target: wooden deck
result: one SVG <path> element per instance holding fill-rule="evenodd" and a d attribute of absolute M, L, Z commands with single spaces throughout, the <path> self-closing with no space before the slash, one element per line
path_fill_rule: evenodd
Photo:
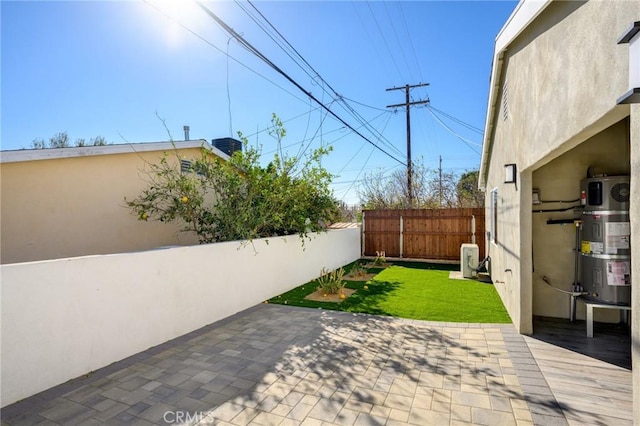
<path fill-rule="evenodd" d="M 628 327 L 624 325 L 594 323 L 594 338 L 587 338 L 585 321 L 570 322 L 566 320 L 543 318 L 534 318 L 534 335 L 524 337 L 533 356 L 570 425 L 624 425 L 633 423 L 632 412 L 631 339 Z"/>

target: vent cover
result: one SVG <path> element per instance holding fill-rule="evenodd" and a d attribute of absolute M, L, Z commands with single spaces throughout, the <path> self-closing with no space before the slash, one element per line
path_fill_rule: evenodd
<path fill-rule="evenodd" d="M 623 203 L 629 202 L 630 198 L 630 187 L 629 183 L 616 183 L 611 189 L 611 196 L 615 201 Z"/>
<path fill-rule="evenodd" d="M 180 163 L 181 173 L 187 173 L 191 171 L 192 165 L 191 161 L 182 159 L 181 158 Z"/>
<path fill-rule="evenodd" d="M 509 115 L 508 106 L 508 81 L 505 80 L 504 85 L 503 83 L 502 98 L 502 113 L 503 121 L 507 119 Z"/>

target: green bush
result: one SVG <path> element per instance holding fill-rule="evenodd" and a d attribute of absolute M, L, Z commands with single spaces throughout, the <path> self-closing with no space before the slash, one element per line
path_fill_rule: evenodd
<path fill-rule="evenodd" d="M 330 272 L 326 268 L 322 268 L 320 277 L 316 280 L 319 285 L 318 290 L 322 291 L 325 294 L 336 294 L 342 291 L 346 283 L 343 280 L 344 273 L 344 269 L 342 267 Z"/>
<path fill-rule="evenodd" d="M 264 168 L 260 163 L 261 151 L 257 148 L 248 146 L 246 138 L 239 135 L 247 149 L 234 153 L 227 162 L 203 148 L 201 157 L 191 163 L 191 171 L 186 173 L 181 171 L 179 158 L 171 162 L 168 154 L 157 164 L 149 164 L 146 172 L 148 185 L 135 200 L 124 200 L 129 209 L 141 220 L 155 220 L 163 222 L 178 222 L 183 224 L 183 231 L 196 233 L 201 243 L 229 241 L 298 234 L 303 240 L 312 232 L 322 231 L 332 222 L 338 213 L 337 202 L 333 197 L 329 185 L 333 176 L 321 165 L 321 159 L 330 153 L 330 148 L 318 148 L 303 158 L 285 156 L 281 150 L 281 141 L 287 134 L 280 121 L 274 114 L 270 133 L 276 140 L 278 149 L 272 161 Z"/>

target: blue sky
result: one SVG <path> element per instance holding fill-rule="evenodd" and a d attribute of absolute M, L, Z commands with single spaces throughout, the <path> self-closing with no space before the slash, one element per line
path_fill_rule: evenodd
<path fill-rule="evenodd" d="M 389 173 L 402 165 L 351 131 L 312 102 L 305 94 L 242 46 L 196 6 L 187 1 L 168 2 L 147 1 L 30 1 L 1 3 L 1 109 L 2 125 L 0 142 L 3 150 L 29 148 L 32 141 L 66 131 L 72 140 L 101 135 L 114 144 L 169 140 L 162 118 L 175 141 L 183 139 L 182 125 L 190 125 L 192 140 L 234 136 L 238 130 L 249 136 L 250 143 L 263 145 L 264 162 L 270 159 L 276 144 L 265 131 L 274 112 L 285 122 L 288 133 L 284 143 L 292 156 L 302 148 L 331 144 L 335 149 L 323 163 L 335 177 L 335 195 L 349 203 L 356 203 L 358 181 L 367 173 L 380 167 Z M 427 167 L 436 168 L 441 155 L 443 169 L 459 173 L 479 167 L 482 136 L 437 112 L 441 111 L 479 129 L 484 126 L 494 39 L 517 4 L 513 1 L 308 2 L 296 1 L 254 1 L 254 5 L 318 73 L 324 81 L 292 60 L 253 19 L 268 27 L 248 2 L 217 1 L 204 4 L 287 74 L 375 144 L 402 161 L 406 160 L 406 125 L 404 109 L 391 110 L 385 106 L 404 102 L 404 91 L 385 91 L 391 87 L 428 82 L 430 86 L 411 90 L 412 101 L 430 98 L 430 108 L 411 107 L 412 158 L 422 158 Z"/>

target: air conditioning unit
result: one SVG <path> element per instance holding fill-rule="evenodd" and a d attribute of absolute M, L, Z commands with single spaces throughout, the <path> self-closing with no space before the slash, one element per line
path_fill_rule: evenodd
<path fill-rule="evenodd" d="M 461 257 L 460 264 L 462 276 L 465 278 L 475 278 L 477 275 L 477 271 L 474 269 L 478 267 L 479 259 L 479 249 L 477 244 L 462 244 L 460 249 Z"/>

